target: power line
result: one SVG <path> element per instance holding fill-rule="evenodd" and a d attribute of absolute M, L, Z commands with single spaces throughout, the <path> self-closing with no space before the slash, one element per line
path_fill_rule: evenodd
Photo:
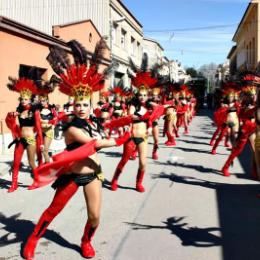
<path fill-rule="evenodd" d="M 226 28 L 233 27 L 238 25 L 238 23 L 233 24 L 217 25 L 212 26 L 196 27 L 185 28 L 169 29 L 153 30 L 144 30 L 144 32 L 169 32 L 186 31 L 193 31 L 202 30 L 213 29 Z"/>

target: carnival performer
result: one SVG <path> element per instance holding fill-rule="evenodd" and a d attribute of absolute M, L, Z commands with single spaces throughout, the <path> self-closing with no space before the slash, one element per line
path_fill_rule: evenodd
<path fill-rule="evenodd" d="M 119 84 L 113 88 L 110 89 L 110 91 L 113 95 L 114 97 L 112 101 L 112 119 L 120 118 L 121 117 L 126 115 L 127 113 L 127 108 L 125 103 L 123 99 L 127 95 L 128 91 L 126 88 L 124 88 L 123 84 Z M 123 127 L 121 127 L 117 129 L 117 133 L 120 137 L 122 135 L 124 131 Z"/>
<path fill-rule="evenodd" d="M 156 121 L 152 122 L 152 134 L 154 142 L 153 146 L 152 157 L 153 160 L 158 160 L 159 138 L 159 128 L 158 121 L 160 120 L 154 120 Z M 161 92 L 162 86 L 156 85 L 158 86 L 153 87 L 151 91 L 151 102 L 157 104 L 162 104 L 162 99 Z"/>
<path fill-rule="evenodd" d="M 189 133 L 188 128 L 188 113 L 189 105 L 186 98 L 189 93 L 188 87 L 187 85 L 183 85 L 179 88 L 181 89 L 178 101 L 179 101 L 177 107 L 177 132 L 178 132 L 180 127 L 183 126 L 184 126 L 184 134 L 188 134 Z"/>
<path fill-rule="evenodd" d="M 175 137 L 174 139 L 174 134 L 178 137 L 179 137 L 177 129 L 177 110 L 176 106 L 178 102 L 180 89 L 179 88 L 179 84 L 175 83 L 168 82 L 168 84 L 166 84 L 166 94 L 164 98 L 163 104 L 166 106 L 165 110 L 165 114 L 164 131 L 167 137 L 167 141 L 165 143 L 166 146 L 175 146 L 176 144 Z"/>
<path fill-rule="evenodd" d="M 221 103 L 217 104 L 216 110 L 213 115 L 214 123 L 216 126 L 217 127 L 211 138 L 210 142 L 210 146 L 214 146 L 216 140 L 221 132 L 221 131 L 225 125 L 227 114 L 227 108 L 224 102 L 225 98 L 226 98 L 223 92 L 224 91 L 221 91 L 222 99 L 221 97 L 220 102 Z M 229 133 L 225 132 L 225 147 L 230 147 L 228 141 L 228 134 Z"/>
<path fill-rule="evenodd" d="M 237 84 L 236 84 L 232 82 L 228 82 L 224 89 L 224 92 L 226 96 L 224 107 L 226 107 L 226 110 L 223 110 L 223 114 L 222 117 L 225 118 L 225 123 L 221 126 L 221 130 L 219 136 L 213 146 L 211 153 L 214 155 L 216 154 L 216 150 L 219 144 L 225 135 L 228 135 L 231 141 L 232 146 L 236 145 L 235 144 L 235 141 L 237 137 L 239 128 L 239 119 L 238 115 L 239 115 L 240 106 L 239 102 L 235 98 L 240 91 L 238 88 Z"/>
<path fill-rule="evenodd" d="M 255 111 L 256 93 L 256 84 L 260 84 L 260 81 L 256 82 L 254 74 L 246 74 L 242 80 L 242 99 L 240 112 L 239 116 L 241 121 L 241 125 L 235 146 L 233 148 L 229 157 L 228 158 L 221 171 L 225 177 L 230 176 L 229 168 L 235 158 L 239 156 L 242 152 L 247 142 L 249 141 L 253 156 L 252 157 L 252 165 L 251 178 L 258 178 L 257 173 L 255 157 L 255 136 L 256 128 L 255 115 L 256 109 Z"/>
<path fill-rule="evenodd" d="M 75 97 L 74 106 L 74 116 L 64 129 L 65 142 L 67 146 L 66 150 L 60 155 L 53 158 L 53 163 L 45 164 L 37 168 L 40 176 L 46 171 L 58 164 L 64 168 L 59 172 L 59 176 L 52 186 L 56 191 L 53 200 L 50 205 L 44 212 L 35 227 L 33 232 L 28 239 L 23 250 L 23 256 L 27 259 L 33 259 L 35 249 L 39 240 L 43 235 L 51 222 L 62 210 L 78 189 L 82 185 L 87 207 L 88 218 L 81 241 L 81 248 L 83 257 L 87 258 L 91 258 L 95 256 L 95 250 L 90 243 L 99 224 L 101 204 L 102 172 L 99 160 L 95 150 L 101 148 L 110 147 L 123 144 L 131 136 L 127 131 L 123 137 L 115 139 L 99 139 L 100 134 L 98 133 L 94 124 L 90 120 L 90 99 L 93 92 L 101 90 L 104 86 L 104 81 L 111 68 L 107 69 L 102 73 L 99 72 L 99 66 L 102 60 L 103 54 L 107 46 L 102 38 L 97 45 L 89 66 L 87 66 L 87 52 L 81 44 L 74 40 L 68 43 L 72 51 L 75 63 L 70 65 L 67 54 L 57 46 L 50 48 L 50 52 L 48 59 L 52 67 L 62 80 L 59 86 L 60 92 Z M 93 155 L 88 154 L 89 149 L 94 149 Z M 83 149 L 87 144 L 87 150 Z M 93 144 L 94 148 L 88 147 Z"/>
<path fill-rule="evenodd" d="M 41 88 L 41 91 L 46 93 L 39 95 L 39 103 L 40 101 L 39 109 L 41 118 L 41 122 L 42 132 L 43 136 L 44 148 L 42 152 L 44 157 L 45 163 L 51 162 L 50 161 L 49 152 L 49 148 L 53 139 L 54 139 L 54 128 L 55 126 L 58 122 L 58 115 L 55 109 L 54 105 L 49 104 L 49 100 L 48 95 L 49 93 L 53 92 L 54 88 L 48 86 L 53 86 L 51 85 L 45 85 L 48 87 L 43 88 Z"/>
<path fill-rule="evenodd" d="M 73 114 L 74 110 L 74 97 L 70 96 L 69 97 L 68 102 L 63 105 L 63 109 L 66 114 L 68 115 Z"/>
<path fill-rule="evenodd" d="M 256 94 L 257 92 L 256 105 L 256 126 L 257 124 L 256 130 L 255 147 L 255 152 L 256 166 L 258 179 L 260 179 L 260 92 L 259 90 L 260 84 L 256 84 L 257 88 Z M 257 75 L 254 76 L 254 81 L 256 82 L 260 82 L 260 77 Z M 258 195 L 258 198 L 260 198 L 260 192 Z"/>
<path fill-rule="evenodd" d="M 118 178 L 122 172 L 123 168 L 128 161 L 133 152 L 137 145 L 139 156 L 139 166 L 137 175 L 136 180 L 136 190 L 139 192 L 144 192 L 145 189 L 142 183 L 144 178 L 145 172 L 146 163 L 147 155 L 147 142 L 148 128 L 151 128 L 151 123 L 149 120 L 149 110 L 150 106 L 148 103 L 148 98 L 149 88 L 153 87 L 157 83 L 157 79 L 151 77 L 151 73 L 147 70 L 148 68 L 148 57 L 146 53 L 144 53 L 140 70 L 139 71 L 130 58 L 131 68 L 136 75 L 132 79 L 132 85 L 138 89 L 137 97 L 133 99 L 129 109 L 129 114 L 133 119 L 132 130 L 132 137 L 129 141 L 125 143 L 122 157 L 115 171 L 113 178 L 111 182 L 111 190 L 116 191 L 118 188 Z"/>
<path fill-rule="evenodd" d="M 108 138 L 110 137 L 110 133 L 109 129 L 104 129 L 102 128 L 102 124 L 106 123 L 107 121 L 111 119 L 112 111 L 112 107 L 108 100 L 108 99 L 110 95 L 110 91 L 102 91 L 100 94 L 100 99 L 98 103 L 97 102 L 97 106 L 94 110 L 94 114 L 96 117 L 99 123 L 105 134 L 106 138 Z"/>
<path fill-rule="evenodd" d="M 44 147 L 43 145 L 42 134 L 40 119 L 40 114 L 38 110 L 37 111 L 37 106 L 32 106 L 31 101 L 32 94 L 37 95 L 39 94 L 39 90 L 36 84 L 36 80 L 35 75 L 38 73 L 35 73 L 36 68 L 32 66 L 32 69 L 26 72 L 20 69 L 19 74 L 19 79 L 9 77 L 10 83 L 7 85 L 10 90 L 20 93 L 20 103 L 15 112 L 8 113 L 6 119 L 6 123 L 12 132 L 12 135 L 14 139 L 12 143 L 9 145 L 9 149 L 15 143 L 14 157 L 12 171 L 12 182 L 11 186 L 8 190 L 9 194 L 14 191 L 18 188 L 18 175 L 21 162 L 24 151 L 25 149 L 27 152 L 28 160 L 34 176 L 34 181 L 37 181 L 38 176 L 34 170 L 36 168 L 35 159 L 37 148 L 38 147 L 42 152 Z M 33 189 L 35 185 L 32 185 L 27 188 L 29 189 Z M 36 133 L 38 134 L 36 139 Z"/>

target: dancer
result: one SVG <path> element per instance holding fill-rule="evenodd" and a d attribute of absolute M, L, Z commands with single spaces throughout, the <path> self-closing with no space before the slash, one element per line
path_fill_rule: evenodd
<path fill-rule="evenodd" d="M 148 130 L 151 126 L 151 122 L 149 122 L 149 111 L 148 96 L 149 88 L 153 87 L 157 83 L 157 79 L 151 77 L 151 73 L 147 71 L 148 63 L 148 57 L 146 53 L 144 53 L 141 66 L 141 70 L 138 70 L 131 60 L 132 70 L 136 73 L 136 77 L 132 77 L 132 85 L 138 89 L 137 97 L 133 99 L 129 109 L 129 115 L 133 117 L 132 132 L 132 138 L 125 143 L 122 158 L 119 163 L 114 174 L 113 178 L 111 182 L 111 190 L 116 191 L 118 188 L 118 178 L 122 172 L 123 168 L 128 161 L 133 152 L 137 145 L 139 156 L 139 166 L 137 175 L 136 180 L 136 190 L 139 192 L 144 192 L 145 189 L 142 183 L 143 181 L 145 172 L 147 155 L 147 136 Z"/>
<path fill-rule="evenodd" d="M 174 134 L 178 137 L 179 137 L 177 129 L 177 111 L 176 106 L 178 102 L 180 89 L 179 88 L 179 84 L 175 83 L 173 84 L 169 81 L 167 85 L 166 83 L 166 95 L 164 99 L 163 104 L 166 106 L 165 113 L 164 131 L 167 137 L 167 141 L 165 143 L 166 146 L 175 146 L 176 144 L 175 137 L 174 139 Z"/>
<path fill-rule="evenodd" d="M 152 134 L 154 142 L 153 146 L 152 157 L 153 160 L 158 160 L 158 154 L 159 144 L 158 146 L 159 140 L 159 128 L 158 121 L 160 120 L 155 120 L 152 124 Z M 152 87 L 151 94 L 151 102 L 157 104 L 161 104 L 162 102 L 161 90 L 162 86 L 157 86 L 153 88 Z"/>
<path fill-rule="evenodd" d="M 119 85 L 109 90 L 114 96 L 113 100 L 112 101 L 112 119 L 116 119 L 126 115 L 127 111 L 127 109 L 124 101 L 123 100 L 123 99 L 128 92 L 126 88 L 124 88 L 123 84 L 117 84 Z M 120 137 L 122 135 L 124 131 L 123 127 L 121 127 L 117 129 L 117 133 Z"/>
<path fill-rule="evenodd" d="M 234 162 L 232 161 L 241 154 L 247 142 L 249 141 L 252 152 L 253 155 L 255 154 L 255 133 L 256 129 L 255 116 L 255 111 L 256 91 L 255 87 L 250 81 L 245 81 L 242 90 L 242 106 L 240 112 L 241 127 L 240 128 L 236 143 L 232 150 L 230 155 L 227 160 L 221 171 L 225 177 L 230 176 L 229 169 L 230 165 Z M 252 178 L 257 178 L 255 160 L 255 156 L 253 156 L 252 166 L 253 166 L 251 174 Z"/>
<path fill-rule="evenodd" d="M 45 88 L 41 88 L 41 91 L 46 93 L 39 95 L 39 103 L 40 101 L 39 109 L 41 118 L 41 122 L 42 132 L 43 136 L 44 148 L 42 152 L 44 157 L 45 163 L 51 162 L 50 161 L 49 152 L 49 148 L 54 137 L 54 128 L 58 122 L 58 116 L 54 105 L 50 105 L 49 102 L 48 94 L 52 92 L 53 92 L 54 88 L 50 85 L 46 85 L 46 87 Z M 38 157 L 41 158 L 41 150 L 40 153 Z M 39 163 L 41 164 L 41 159 Z"/>
<path fill-rule="evenodd" d="M 102 127 L 102 123 L 103 124 L 109 120 L 110 120 L 112 113 L 112 107 L 108 100 L 110 93 L 109 91 L 102 91 L 100 94 L 100 101 L 96 104 L 99 105 L 95 108 L 94 113 L 99 123 L 98 125 L 100 125 L 100 129 L 101 131 L 101 127 L 104 132 L 107 139 L 108 137 L 109 139 L 110 135 L 109 129 L 105 129 Z"/>
<path fill-rule="evenodd" d="M 184 85 L 183 84 L 180 88 L 180 93 L 178 101 L 179 101 L 177 107 L 177 129 L 179 129 L 179 127 L 184 126 L 184 134 L 186 135 L 189 133 L 188 128 L 188 111 L 189 107 L 188 103 L 186 99 L 187 94 L 189 93 L 188 86 Z M 178 133 L 178 130 L 177 131 Z"/>
<path fill-rule="evenodd" d="M 228 135 L 231 140 L 231 143 L 233 147 L 235 144 L 235 140 L 236 140 L 239 128 L 239 120 L 238 116 L 240 108 L 240 104 L 239 104 L 238 100 L 235 99 L 236 93 L 241 91 L 237 90 L 238 86 L 234 83 L 232 82 L 228 82 L 230 83 L 227 83 L 223 91 L 226 98 L 224 102 L 227 109 L 222 111 L 224 112 L 223 113 L 222 118 L 225 118 L 225 122 L 226 123 L 222 124 L 219 136 L 214 144 L 214 145 L 211 152 L 214 156 L 216 154 L 216 150 L 219 144 L 223 138 L 224 136 Z M 228 145 L 227 143 L 226 141 L 226 145 Z"/>
<path fill-rule="evenodd" d="M 90 62 L 90 67 L 87 67 L 87 52 L 81 44 L 74 40 L 68 43 L 72 50 L 75 62 L 75 64 L 70 65 L 67 54 L 61 49 L 56 46 L 51 48 L 48 60 L 53 68 L 58 74 L 62 80 L 59 86 L 61 92 L 68 95 L 74 96 L 74 115 L 71 122 L 64 128 L 65 142 L 67 146 L 66 151 L 59 158 L 61 159 L 54 158 L 54 162 L 49 165 L 53 165 L 66 157 L 71 161 L 62 167 L 67 170 L 53 183 L 52 187 L 56 189 L 56 192 L 52 202 L 42 215 L 33 232 L 28 239 L 23 250 L 23 256 L 27 259 L 33 259 L 35 249 L 39 240 L 43 235 L 51 222 L 62 210 L 78 189 L 82 185 L 87 207 L 88 218 L 81 241 L 81 248 L 83 257 L 87 258 L 91 258 L 95 256 L 95 250 L 90 243 L 99 224 L 101 204 L 101 188 L 102 172 L 99 160 L 95 151 L 91 156 L 84 158 L 85 152 L 81 150 L 84 145 L 94 141 L 96 149 L 124 144 L 123 143 L 131 136 L 127 133 L 118 139 L 102 140 L 97 139 L 99 134 L 94 125 L 90 120 L 90 99 L 93 92 L 101 90 L 104 86 L 104 80 L 111 69 L 106 70 L 102 74 L 98 72 L 99 67 L 106 45 L 105 41 L 102 39 L 98 44 Z M 38 169 L 47 169 L 49 164 L 43 165 Z M 81 155 L 81 159 L 75 159 Z"/>
<path fill-rule="evenodd" d="M 14 192 L 18 187 L 18 176 L 20 165 L 24 151 L 25 149 L 27 152 L 28 160 L 34 176 L 34 180 L 37 181 L 38 176 L 34 170 L 36 168 L 35 159 L 36 152 L 37 148 L 42 151 L 44 147 L 43 144 L 39 110 L 38 112 L 37 107 L 31 104 L 32 100 L 31 101 L 32 94 L 37 95 L 39 94 L 39 90 L 36 84 L 38 77 L 36 80 L 35 76 L 38 73 L 35 73 L 36 68 L 34 66 L 29 72 L 25 72 L 22 70 L 19 71 L 19 79 L 16 79 L 9 77 L 10 83 L 7 85 L 10 90 L 15 91 L 20 93 L 20 103 L 15 112 L 8 113 L 6 118 L 6 122 L 7 126 L 11 129 L 14 140 L 9 146 L 9 149 L 13 143 L 15 144 L 14 157 L 12 172 L 12 182 L 11 186 L 8 190 L 9 193 Z M 35 187 L 32 185 L 27 188 L 32 189 Z M 37 134 L 37 142 L 36 139 L 36 132 Z"/>

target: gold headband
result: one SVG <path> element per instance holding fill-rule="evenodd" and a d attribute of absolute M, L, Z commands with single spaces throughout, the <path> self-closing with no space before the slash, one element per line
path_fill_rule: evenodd
<path fill-rule="evenodd" d="M 23 98 L 31 98 L 32 94 L 32 92 L 28 89 L 24 89 L 20 91 L 20 96 Z"/>

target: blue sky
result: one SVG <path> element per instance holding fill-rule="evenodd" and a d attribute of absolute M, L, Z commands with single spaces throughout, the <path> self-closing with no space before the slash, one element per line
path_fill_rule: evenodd
<path fill-rule="evenodd" d="M 219 64 L 224 62 L 231 47 L 233 45 L 232 38 L 243 15 L 250 1 L 248 0 L 162 0 L 158 1 L 152 0 L 123 0 L 123 2 L 143 26 L 145 36 L 156 39 L 162 45 L 165 50 L 165 54 L 168 58 L 181 61 L 184 66 L 190 66 L 199 67 L 204 64 L 212 62 Z M 195 30 L 203 26 L 204 30 Z M 181 30 L 187 28 L 193 30 Z"/>

